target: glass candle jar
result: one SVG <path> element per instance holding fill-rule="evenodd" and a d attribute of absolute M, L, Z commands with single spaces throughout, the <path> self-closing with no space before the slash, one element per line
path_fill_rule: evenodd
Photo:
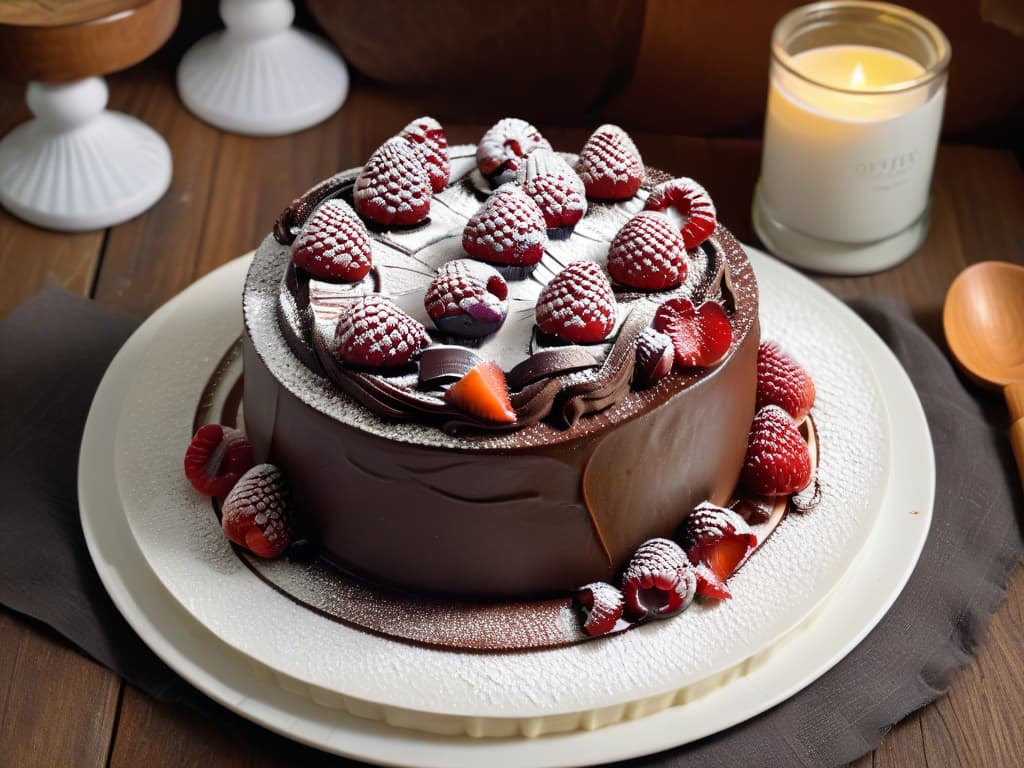
<path fill-rule="evenodd" d="M 806 5 L 784 15 L 774 29 L 771 47 L 770 81 L 760 179 L 754 198 L 753 225 L 762 242 L 776 255 L 801 267 L 837 274 L 863 274 L 887 268 L 912 255 L 925 237 L 928 224 L 929 190 L 940 131 L 950 53 L 949 41 L 933 23 L 908 9 L 886 3 L 844 0 Z"/>

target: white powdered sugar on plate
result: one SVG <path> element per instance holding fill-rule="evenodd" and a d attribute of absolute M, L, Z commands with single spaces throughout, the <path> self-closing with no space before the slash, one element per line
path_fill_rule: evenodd
<path fill-rule="evenodd" d="M 762 288 L 761 318 L 764 338 L 775 338 L 809 369 L 819 393 L 814 413 L 819 432 L 821 501 L 810 513 L 790 515 L 765 545 L 729 582 L 734 599 L 718 605 L 695 606 L 673 620 L 656 622 L 627 633 L 556 650 L 509 654 L 461 653 L 433 650 L 378 637 L 341 625 L 301 607 L 260 581 L 237 557 L 224 538 L 209 503 L 189 488 L 180 467 L 199 397 L 223 353 L 237 340 L 240 331 L 237 304 L 244 269 L 235 265 L 177 298 L 182 307 L 160 326 L 122 407 L 116 447 L 116 475 L 129 526 L 142 554 L 165 587 L 192 617 L 225 643 L 292 686 L 311 685 L 315 701 L 337 696 L 410 710 L 479 718 L 548 716 L 609 706 L 695 685 L 760 653 L 800 625 L 834 588 L 865 541 L 877 515 L 886 484 L 892 440 L 884 400 L 869 362 L 838 314 L 850 312 L 811 282 L 767 257 L 748 249 Z"/>

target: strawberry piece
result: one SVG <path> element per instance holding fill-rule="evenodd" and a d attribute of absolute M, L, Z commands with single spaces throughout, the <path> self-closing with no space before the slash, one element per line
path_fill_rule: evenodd
<path fill-rule="evenodd" d="M 447 186 L 450 176 L 450 163 L 447 138 L 444 129 L 437 120 L 427 115 L 411 121 L 398 135 L 407 140 L 415 151 L 429 178 L 433 193 L 441 192 Z"/>
<path fill-rule="evenodd" d="M 613 279 L 620 284 L 641 290 L 658 291 L 677 286 L 685 279 L 688 270 L 685 249 L 682 238 L 665 216 L 653 212 L 643 212 L 628 220 L 615 236 L 610 246 L 608 256 L 608 269 Z"/>
<path fill-rule="evenodd" d="M 335 346 L 340 359 L 351 365 L 373 368 L 390 368 L 404 366 L 411 362 L 420 351 L 430 344 L 430 338 L 422 325 L 395 305 L 389 298 L 375 294 L 358 298 L 339 318 L 335 334 Z"/>
<path fill-rule="evenodd" d="M 798 430 L 796 423 L 784 409 L 775 405 L 769 405 L 756 412 L 748 439 L 748 447 L 741 473 L 741 482 L 750 491 L 756 494 L 767 496 L 787 495 L 801 490 L 809 484 L 812 478 L 812 465 L 808 446 Z"/>
<path fill-rule="evenodd" d="M 669 336 L 674 346 L 676 363 L 683 367 L 709 367 L 718 363 L 728 353 L 732 340 L 732 328 L 727 314 L 722 306 L 712 301 L 706 301 L 697 308 L 686 298 L 675 298 L 662 303 L 654 314 L 653 327 Z"/>
<path fill-rule="evenodd" d="M 253 467 L 243 475 L 225 499 L 222 509 L 222 527 L 229 540 L 260 557 L 275 558 L 284 553 L 290 542 L 290 520 L 287 488 L 280 470 L 271 464 L 261 464 Z"/>
<path fill-rule="evenodd" d="M 533 125 L 517 118 L 505 118 L 500 120 L 485 133 L 478 145 L 476 155 L 477 165 L 483 175 L 489 177 L 497 175 L 507 170 L 512 171 L 518 170 L 522 165 L 522 160 L 536 149 L 551 150 L 551 145 Z"/>
<path fill-rule="evenodd" d="M 681 229 L 681 236 L 687 249 L 696 248 L 713 233 L 717 225 L 717 212 L 711 197 L 701 185 L 692 179 L 685 177 L 681 177 L 661 184 L 656 187 L 646 201 L 645 210 L 663 212 L 672 206 L 683 216 L 685 221 Z"/>
<path fill-rule="evenodd" d="M 501 265 L 524 266 L 534 265 L 542 258 L 547 241 L 545 220 L 536 203 L 515 184 L 506 184 L 497 189 L 468 221 L 463 232 L 463 247 L 469 255 L 482 261 Z"/>
<path fill-rule="evenodd" d="M 758 409 L 768 405 L 777 405 L 783 408 L 798 422 L 806 416 L 814 404 L 816 393 L 813 381 L 808 373 L 774 341 L 764 341 L 759 345 L 757 367 L 757 393 L 756 400 Z"/>
<path fill-rule="evenodd" d="M 364 278 L 370 270 L 372 263 L 372 249 L 366 228 L 347 203 L 339 199 L 331 199 L 322 204 L 307 220 L 292 246 L 292 259 L 296 265 L 314 277 L 322 280 L 356 282 Z"/>
<path fill-rule="evenodd" d="M 624 598 L 619 589 L 605 582 L 594 582 L 578 589 L 575 594 L 575 602 L 582 616 L 582 629 L 585 634 L 592 637 L 606 634 L 613 630 L 623 614 Z"/>
<path fill-rule="evenodd" d="M 556 335 L 572 343 L 583 344 L 595 343 L 605 339 L 614 327 L 616 318 L 616 304 L 610 284 L 598 265 L 585 261 L 578 261 L 570 264 L 551 280 L 541 292 L 536 305 L 536 323 L 544 333 Z"/>
<path fill-rule="evenodd" d="M 372 154 L 356 180 L 353 193 L 355 207 L 359 214 L 383 226 L 397 225 L 401 226 L 414 225 L 424 220 L 429 213 L 432 191 L 430 181 L 422 163 L 409 142 L 400 137 L 393 137 L 383 144 Z"/>
<path fill-rule="evenodd" d="M 582 182 L 578 176 L 558 154 L 549 150 L 539 149 L 529 154 L 524 168 L 519 175 L 519 181 L 524 192 L 536 202 L 541 211 L 548 230 L 575 226 L 587 210 L 586 192 Z"/>
<path fill-rule="evenodd" d="M 584 184 L 587 196 L 592 199 L 603 200 L 623 200 L 631 198 L 639 190 L 645 175 L 645 170 L 640 154 L 632 140 L 626 132 L 616 125 L 607 124 L 599 127 L 589 138 L 580 153 L 576 170 Z"/>
<path fill-rule="evenodd" d="M 696 574 L 685 553 L 675 542 L 661 537 L 645 542 L 636 552 L 624 572 L 622 579 L 622 591 L 627 613 L 636 620 L 669 618 L 683 611 L 691 604 L 696 591 Z"/>
<path fill-rule="evenodd" d="M 476 365 L 458 381 L 451 385 L 445 392 L 445 400 L 463 410 L 484 420 L 499 423 L 513 423 L 517 418 L 510 401 L 506 380 L 503 371 L 496 363 L 485 361 Z"/>
<path fill-rule="evenodd" d="M 438 269 L 437 276 L 428 287 L 424 299 L 424 304 L 428 314 L 438 329 L 444 333 L 469 338 L 478 338 L 495 332 L 502 326 L 507 314 L 507 283 L 496 270 L 480 262 L 467 259 L 457 259 L 446 263 Z"/>
<path fill-rule="evenodd" d="M 207 424 L 200 428 L 193 437 L 186 451 L 184 459 L 184 469 L 186 477 L 194 488 L 204 495 L 221 497 L 227 494 L 243 474 L 254 465 L 252 445 L 241 431 L 218 424 Z"/>
<path fill-rule="evenodd" d="M 648 327 L 643 330 L 637 338 L 636 349 L 636 383 L 641 387 L 652 386 L 670 373 L 674 363 L 674 348 L 671 338 L 665 334 Z"/>
<path fill-rule="evenodd" d="M 697 594 L 716 599 L 727 599 L 731 596 L 725 582 L 736 568 L 757 544 L 757 539 L 743 518 L 732 510 L 704 502 L 696 507 L 687 517 L 682 526 L 681 538 L 690 561 L 697 565 Z"/>

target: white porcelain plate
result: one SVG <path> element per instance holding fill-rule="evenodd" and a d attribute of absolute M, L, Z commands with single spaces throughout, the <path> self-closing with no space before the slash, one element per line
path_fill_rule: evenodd
<path fill-rule="evenodd" d="M 269 589 L 236 561 L 223 558 L 219 534 L 168 497 L 189 492 L 180 477 L 180 457 L 189 435 L 154 434 L 139 410 L 170 419 L 189 401 L 187 425 L 196 406 L 188 384 L 164 378 L 158 388 L 144 373 L 156 357 L 178 361 L 185 352 L 202 359 L 202 341 L 181 333 L 181 316 L 230 340 L 239 333 L 238 292 L 248 260 L 235 261 L 197 283 L 149 319 L 119 353 L 99 388 L 85 433 L 79 475 L 83 525 L 97 568 L 116 604 L 147 643 L 185 678 L 227 706 L 274 730 L 326 750 L 383 763 L 421 765 L 569 765 L 623 758 L 683 744 L 741 721 L 788 697 L 836 663 L 874 626 L 895 599 L 914 566 L 928 530 L 934 490 L 934 461 L 925 419 L 911 384 L 889 351 L 851 311 L 803 277 L 748 248 L 767 296 L 781 290 L 787 307 L 767 313 L 765 334 L 778 336 L 812 367 L 824 404 L 822 422 L 835 402 L 837 423 L 865 424 L 870 456 L 842 453 L 836 463 L 861 470 L 853 488 L 871 501 L 849 533 L 837 526 L 847 548 L 834 554 L 843 564 L 828 566 L 825 577 L 803 579 L 815 583 L 795 621 L 748 653 L 712 670 L 674 670 L 602 692 L 590 684 L 573 691 L 560 710 L 541 700 L 531 709 L 514 700 L 517 693 L 546 695 L 545 681 L 509 682 L 506 660 L 530 656 L 521 663 L 524 673 L 559 665 L 568 653 L 576 655 L 562 666 L 588 662 L 599 671 L 604 660 L 647 651 L 619 643 L 633 637 L 647 645 L 674 642 L 670 634 L 686 631 L 688 614 L 659 628 L 561 650 L 489 658 L 416 648 L 417 658 L 407 656 L 411 646 L 371 637 L 317 617 Z M 728 669 L 755 655 L 739 677 L 701 697 L 645 717 L 636 706 L 624 722 L 601 729 L 526 739 L 477 740 L 461 736 L 432 736 L 351 716 L 331 697 L 341 695 L 382 707 L 393 723 L 402 708 L 467 716 L 544 716 L 637 700 Z M 849 384 L 828 383 L 835 374 L 808 350 L 784 337 L 791 306 L 815 306 L 835 354 L 858 383 L 851 392 Z M 766 572 L 745 568 L 737 577 L 735 593 L 763 591 Z M 124 479 L 139 461 L 155 476 L 165 475 L 160 498 L 151 486 Z M 779 539 L 777 557 L 754 558 L 769 563 L 799 552 L 800 536 Z M 182 545 L 189 549 L 191 594 L 183 596 L 179 569 Z M 251 626 L 252 616 L 266 621 L 267 611 L 287 621 L 273 630 Z M 165 446 L 175 465 L 157 463 L 147 443 Z M 388 678 L 403 670 L 409 684 L 407 697 Z M 174 515 L 132 512 L 139 506 L 177 509 Z M 430 675 L 453 673 L 455 678 L 435 677 L 437 692 L 424 699 Z M 900 435 L 900 450 L 886 462 L 890 435 Z M 841 596 L 824 603 L 810 623 L 806 619 L 834 588 Z M 207 377 L 226 346 L 210 353 Z M 841 416 L 842 409 L 856 408 L 857 419 Z M 225 607 L 224 588 L 230 589 L 234 605 Z M 446 696 L 456 707 L 434 709 Z M 261 637 L 256 641 L 244 640 L 245 628 Z M 492 689 L 462 686 L 485 684 L 490 672 Z M 362 683 L 349 690 L 348 674 Z M 149 528 L 141 537 L 138 523 L 144 520 Z M 513 707 L 501 692 L 512 690 Z M 871 463 L 881 455 L 883 469 Z"/>

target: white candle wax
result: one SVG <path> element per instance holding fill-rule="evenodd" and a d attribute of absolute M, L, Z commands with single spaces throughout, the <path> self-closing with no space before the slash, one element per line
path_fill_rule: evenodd
<path fill-rule="evenodd" d="M 925 86 L 900 90 L 900 84 L 909 83 L 924 73 L 923 67 L 911 58 L 885 49 L 861 45 L 834 45 L 803 51 L 790 58 L 793 73 L 780 66 L 773 66 L 768 102 L 760 194 L 765 208 L 773 217 L 793 229 L 824 240 L 851 243 L 865 243 L 889 237 L 912 225 L 925 211 L 941 121 L 945 88 L 938 88 L 932 95 Z"/>

